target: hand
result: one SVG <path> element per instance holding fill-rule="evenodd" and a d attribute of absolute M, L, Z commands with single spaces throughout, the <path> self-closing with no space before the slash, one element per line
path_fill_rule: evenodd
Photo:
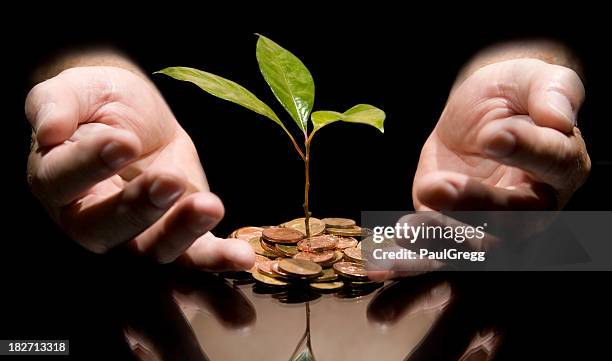
<path fill-rule="evenodd" d="M 224 210 L 221 201 L 210 191 L 194 145 L 154 86 L 140 74 L 117 67 L 75 67 L 33 87 L 26 100 L 26 115 L 34 130 L 32 147 L 28 164 L 28 181 L 34 194 L 38 197 L 57 224 L 72 238 L 91 251 L 101 253 L 125 243 L 136 252 L 148 255 L 163 263 L 179 259 L 197 268 L 211 270 L 249 268 L 254 262 L 254 255 L 247 242 L 232 239 L 224 240 L 214 237 L 209 231 L 223 218 Z"/>
<path fill-rule="evenodd" d="M 584 97 L 584 88 L 577 74 L 570 69 L 533 59 L 520 59 L 499 62 L 480 68 L 454 89 L 438 122 L 422 149 L 413 187 L 414 206 L 418 210 L 549 210 L 562 208 L 576 189 L 582 185 L 590 171 L 590 162 L 582 136 L 576 125 L 576 115 Z"/>

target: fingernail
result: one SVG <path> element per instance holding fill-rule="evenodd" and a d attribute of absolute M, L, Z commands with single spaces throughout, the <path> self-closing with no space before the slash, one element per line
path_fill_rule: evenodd
<path fill-rule="evenodd" d="M 569 123 L 573 127 L 575 124 L 576 118 L 571 104 L 568 98 L 560 93 L 556 91 L 549 91 L 547 94 L 547 103 L 555 112 Z"/>
<path fill-rule="evenodd" d="M 211 226 L 215 220 L 212 218 L 207 216 L 203 216 L 197 220 L 193 227 L 194 232 L 199 233 L 201 233 L 210 230 Z"/>
<path fill-rule="evenodd" d="M 153 182 L 149 189 L 149 196 L 150 200 L 156 207 L 164 209 L 170 206 L 181 196 L 184 191 L 184 187 L 179 185 L 176 180 L 168 178 L 160 177 Z"/>
<path fill-rule="evenodd" d="M 485 154 L 491 157 L 496 158 L 503 158 L 508 156 L 514 152 L 516 145 L 516 140 L 513 134 L 506 131 L 500 131 L 491 140 L 484 150 Z"/>
<path fill-rule="evenodd" d="M 118 169 L 124 165 L 133 158 L 134 155 L 125 147 L 120 144 L 115 142 L 112 142 L 104 146 L 100 154 L 102 160 L 109 168 L 114 169 Z"/>
<path fill-rule="evenodd" d="M 38 133 L 43 126 L 45 122 L 45 120 L 49 118 L 56 106 L 56 104 L 52 102 L 48 103 L 46 103 L 40 106 L 40 107 L 37 114 L 36 115 L 36 127 L 35 132 Z"/>

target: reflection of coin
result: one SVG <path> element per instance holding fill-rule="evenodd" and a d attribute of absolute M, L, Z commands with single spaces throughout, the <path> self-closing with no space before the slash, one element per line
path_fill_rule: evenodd
<path fill-rule="evenodd" d="M 338 241 L 336 247 L 336 248 L 341 249 L 343 249 L 357 246 L 358 242 L 355 238 L 349 237 L 338 237 Z"/>
<path fill-rule="evenodd" d="M 343 287 L 344 283 L 340 281 L 336 282 L 315 282 L 310 284 L 311 287 L 317 290 L 322 291 L 334 291 L 339 289 Z"/>
<path fill-rule="evenodd" d="M 364 258 L 363 258 L 361 250 L 356 248 L 357 247 L 353 247 L 351 248 L 347 248 L 343 250 L 344 253 L 349 260 L 355 262 L 364 262 Z"/>
<path fill-rule="evenodd" d="M 296 243 L 303 238 L 303 234 L 295 229 L 277 227 L 275 228 L 267 228 L 263 230 L 262 234 L 262 238 L 269 242 L 278 243 L 282 243 L 289 244 Z"/>
<path fill-rule="evenodd" d="M 323 221 L 316 218 L 310 217 L 309 220 L 310 235 L 315 236 L 323 233 L 325 229 L 325 224 Z M 300 232 L 305 236 L 306 235 L 305 224 L 305 218 L 301 217 L 303 218 L 298 218 L 288 222 L 281 225 L 284 227 L 294 229 Z"/>
<path fill-rule="evenodd" d="M 329 235 L 321 235 L 308 238 L 298 242 L 298 249 L 305 252 L 318 252 L 326 250 L 335 249 L 337 242 L 337 238 L 333 236 Z"/>
<path fill-rule="evenodd" d="M 363 280 L 367 279 L 367 274 L 365 268 L 362 264 L 351 262 L 338 262 L 333 265 L 334 270 L 340 275 L 352 279 Z"/>
<path fill-rule="evenodd" d="M 315 263 L 310 261 L 298 259 L 283 259 L 278 264 L 280 270 L 289 274 L 294 275 L 300 277 L 305 277 L 318 276 L 322 271 L 322 267 Z"/>
<path fill-rule="evenodd" d="M 339 236 L 352 237 L 362 236 L 362 228 L 358 226 L 352 226 L 354 227 L 346 228 L 327 228 L 326 231 L 327 233 Z"/>
<path fill-rule="evenodd" d="M 259 237 L 255 237 L 249 240 L 249 242 L 250 246 L 257 255 L 261 255 L 270 258 L 276 258 L 277 256 L 276 254 L 272 253 L 269 252 L 262 248 Z"/>
<path fill-rule="evenodd" d="M 289 284 L 288 283 L 259 273 L 257 272 L 253 272 L 252 275 L 255 280 L 268 286 L 275 287 L 285 287 Z"/>
<path fill-rule="evenodd" d="M 325 218 L 322 220 L 327 228 L 349 228 L 353 227 L 357 224 L 354 220 L 345 218 Z"/>
<path fill-rule="evenodd" d="M 292 257 L 295 259 L 300 259 L 318 263 L 318 264 L 325 263 L 335 258 L 335 253 L 332 249 L 327 251 L 317 252 L 301 252 Z"/>
<path fill-rule="evenodd" d="M 272 277 L 276 274 L 272 271 L 272 266 L 277 263 L 279 262 L 277 261 L 265 261 L 267 262 L 262 262 L 257 265 L 258 271 L 262 274 Z"/>
<path fill-rule="evenodd" d="M 247 226 L 248 227 L 243 227 L 236 230 L 231 234 L 230 238 L 234 238 L 241 239 L 247 241 L 255 237 L 260 237 L 262 233 L 263 229 L 263 228 L 259 227 Z"/>

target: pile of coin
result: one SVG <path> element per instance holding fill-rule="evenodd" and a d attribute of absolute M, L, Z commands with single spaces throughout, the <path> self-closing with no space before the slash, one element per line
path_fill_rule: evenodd
<path fill-rule="evenodd" d="M 229 237 L 247 240 L 257 255 L 255 266 L 249 272 L 259 286 L 275 288 L 284 288 L 293 286 L 306 287 L 321 293 L 336 292 L 353 295 L 360 295 L 355 290 L 375 289 L 382 284 L 368 280 L 365 269 L 365 263 L 357 237 L 363 237 L 368 234 L 367 230 L 357 226 L 354 220 L 343 218 L 329 218 L 319 219 L 311 217 L 309 221 L 310 238 L 306 236 L 305 218 L 295 219 L 277 226 L 259 227 L 248 226 L 235 230 Z"/>

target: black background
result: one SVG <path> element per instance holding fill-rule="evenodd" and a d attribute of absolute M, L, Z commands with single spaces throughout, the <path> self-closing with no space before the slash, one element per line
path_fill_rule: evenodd
<path fill-rule="evenodd" d="M 280 21 L 273 16 L 258 19 L 253 11 L 248 21 L 237 18 L 255 9 L 202 9 L 188 8 L 127 11 L 123 6 L 104 12 L 101 6 L 61 17 L 43 9 L 23 11 L 25 18 L 3 29 L 3 136 L 4 194 L 1 287 L 0 338 L 71 339 L 73 356 L 89 359 L 117 359 L 128 356 L 120 330 L 126 290 L 150 279 L 157 270 L 121 256 L 96 256 L 87 253 L 62 236 L 29 193 L 25 180 L 25 167 L 29 143 L 29 128 L 23 115 L 23 102 L 29 88 L 28 77 L 32 70 L 61 49 L 100 44 L 113 46 L 130 54 L 148 73 L 173 65 L 198 67 L 234 80 L 257 94 L 296 130 L 274 98 L 257 69 L 254 31 L 268 36 L 300 57 L 314 76 L 316 88 L 315 109 L 345 110 L 356 103 L 371 103 L 386 111 L 385 135 L 370 127 L 342 124 L 327 127 L 315 137 L 312 153 L 311 209 L 316 217 L 344 216 L 358 219 L 360 210 L 385 210 L 412 209 L 411 184 L 422 144 L 438 119 L 457 71 L 481 48 L 505 40 L 546 37 L 561 40 L 576 52 L 584 64 L 587 98 L 578 120 L 594 165 L 588 183 L 576 193 L 568 208 L 576 210 L 609 210 L 612 159 L 609 109 L 610 61 L 606 52 L 611 34 L 609 20 L 598 16 L 596 11 L 535 9 L 530 7 L 510 6 L 481 15 L 468 8 L 465 15 L 448 8 L 432 12 L 383 8 L 327 13 L 328 9 L 301 9 L 302 13 L 316 14 L 305 19 L 298 12 Z M 230 103 L 219 101 L 191 85 L 156 76 L 154 80 L 198 148 L 212 190 L 223 199 L 227 214 L 215 233 L 222 235 L 241 225 L 277 224 L 300 215 L 303 191 L 303 165 L 280 129 L 270 121 Z M 610 317 L 609 274 L 603 273 L 492 273 L 459 275 L 475 289 L 487 289 L 482 293 L 483 305 L 495 320 L 504 321 L 514 331 L 508 359 L 531 359 L 536 355 L 560 359 L 596 355 L 606 350 Z M 282 177 L 266 171 L 271 166 L 284 168 Z M 609 241 L 609 235 L 602 235 L 602 241 Z"/>

